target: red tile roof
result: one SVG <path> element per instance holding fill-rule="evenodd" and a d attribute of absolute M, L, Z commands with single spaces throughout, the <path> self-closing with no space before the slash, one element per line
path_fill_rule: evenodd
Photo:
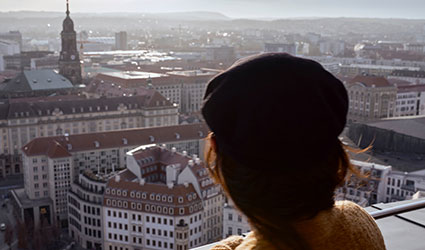
<path fill-rule="evenodd" d="M 425 84 L 419 84 L 415 85 L 412 85 L 398 86 L 398 91 L 399 93 L 406 92 L 425 92 Z"/>
<path fill-rule="evenodd" d="M 180 141 L 200 139 L 205 138 L 209 130 L 205 124 L 201 123 L 196 124 L 180 125 L 161 127 L 145 128 L 141 128 L 95 133 L 80 134 L 65 136 L 44 137 L 36 138 L 31 141 L 21 148 L 23 152 L 26 156 L 48 155 L 48 150 L 51 145 L 59 144 L 69 153 L 75 152 L 109 148 L 114 148 L 132 146 L 137 146 L 155 143 L 157 144 Z M 95 142 L 98 142 L 99 147 L 96 147 Z"/>
<path fill-rule="evenodd" d="M 382 77 L 374 76 L 368 76 L 358 75 L 348 82 L 351 84 L 360 83 L 366 86 L 367 87 L 372 87 L 374 84 L 375 86 L 376 87 L 390 87 L 391 85 L 386 78 Z"/>

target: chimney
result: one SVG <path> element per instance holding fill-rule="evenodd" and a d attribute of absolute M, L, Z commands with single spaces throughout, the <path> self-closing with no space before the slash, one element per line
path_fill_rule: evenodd
<path fill-rule="evenodd" d="M 195 161 L 196 165 L 200 165 L 201 161 L 200 158 L 196 158 Z"/>
<path fill-rule="evenodd" d="M 120 182 L 120 175 L 115 175 L 115 182 Z"/>

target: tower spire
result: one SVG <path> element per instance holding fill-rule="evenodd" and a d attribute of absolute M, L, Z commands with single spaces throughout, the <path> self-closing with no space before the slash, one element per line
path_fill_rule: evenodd
<path fill-rule="evenodd" d="M 66 0 L 66 6 L 67 8 L 66 13 L 68 17 L 70 13 L 69 8 L 69 0 Z"/>

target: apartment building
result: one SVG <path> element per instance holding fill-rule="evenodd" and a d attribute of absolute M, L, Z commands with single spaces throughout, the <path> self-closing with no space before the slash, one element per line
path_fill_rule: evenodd
<path fill-rule="evenodd" d="M 341 65 L 340 68 L 340 73 L 343 75 L 350 77 L 356 77 L 354 76 L 365 74 L 385 77 L 389 76 L 393 71 L 398 70 L 402 70 L 417 71 L 421 69 L 418 67 L 396 66 L 383 65 L 371 64 L 351 64 L 349 65 Z"/>
<path fill-rule="evenodd" d="M 418 170 L 420 171 L 409 172 L 411 173 L 396 171 L 392 171 L 386 180 L 385 202 L 391 202 L 400 201 L 412 198 L 415 193 L 425 191 L 425 170 Z"/>
<path fill-rule="evenodd" d="M 36 138 L 22 148 L 23 160 L 25 197 L 21 198 L 19 204 L 24 199 L 33 201 L 48 198 L 52 201 L 53 205 L 51 210 L 55 216 L 55 220 L 60 221 L 63 227 L 67 227 L 67 193 L 72 182 L 76 180 L 86 169 L 107 174 L 126 167 L 126 152 L 140 145 L 165 144 L 166 148 L 178 143 L 181 150 L 195 154 L 200 154 L 203 150 L 204 144 L 203 139 L 206 135 L 208 130 L 205 124 L 192 124 L 172 126 L 137 129 L 129 129 L 125 130 L 74 135 L 65 135 L 52 137 Z"/>
<path fill-rule="evenodd" d="M 364 207 L 379 203 L 386 203 L 411 199 L 414 194 L 421 191 L 425 191 L 425 171 L 423 170 L 408 173 L 393 170 L 391 166 L 378 164 L 370 162 L 365 162 L 352 160 L 351 162 L 359 171 L 364 177 L 353 175 L 344 183 L 346 184 L 336 190 L 336 200 L 350 200 Z"/>
<path fill-rule="evenodd" d="M 94 249 L 99 250 L 103 249 L 103 242 L 104 238 L 103 233 L 103 211 L 102 207 L 103 199 L 103 195 L 107 180 L 116 172 L 106 173 L 100 173 L 88 169 L 79 175 L 77 179 L 71 183 L 68 193 L 68 219 L 69 225 L 68 229 L 70 237 L 74 239 L 81 246 L 86 249 Z"/>
<path fill-rule="evenodd" d="M 187 113 L 198 112 L 201 106 L 207 82 L 220 71 L 216 70 L 208 69 L 201 69 L 199 70 L 188 70 L 172 71 L 164 73 L 157 73 L 136 71 L 114 72 L 107 72 L 98 74 L 95 79 L 91 82 L 87 92 L 88 96 L 99 96 L 103 95 L 110 96 L 116 96 L 142 94 L 147 89 L 153 89 L 157 91 L 171 102 L 177 104 L 180 113 Z"/>
<path fill-rule="evenodd" d="M 104 198 L 104 225 L 105 249 L 115 250 L 120 249 L 128 250 L 145 249 L 188 249 L 221 239 L 222 221 L 222 208 L 224 201 L 220 187 L 214 183 L 207 173 L 203 163 L 196 155 L 189 157 L 185 152 L 181 153 L 161 147 L 139 147 L 127 153 L 127 169 L 123 171 L 107 182 Z"/>
<path fill-rule="evenodd" d="M 359 75 L 350 80 L 345 84 L 346 86 L 349 97 L 349 107 L 348 118 L 349 122 L 366 122 L 395 116 L 394 115 L 395 106 L 396 102 L 397 88 L 389 83 L 388 80 L 383 77 L 370 76 L 364 75 Z"/>
<path fill-rule="evenodd" d="M 22 147 L 34 138 L 68 134 L 68 135 L 100 132 L 131 128 L 153 127 L 178 125 L 178 112 L 175 106 L 156 91 L 150 90 L 143 96 L 120 97 L 89 99 L 74 96 L 70 97 L 63 96 L 42 98 L 11 99 L 0 102 L 0 141 L 0 154 L 10 157 L 9 164 L 0 165 L 0 177 L 11 174 L 22 173 L 20 157 Z"/>
<path fill-rule="evenodd" d="M 336 190 L 336 200 L 350 200 L 364 207 L 381 202 L 384 202 L 386 198 L 385 193 L 386 186 L 385 181 L 381 181 L 387 179 L 391 172 L 391 166 L 387 166 L 379 164 L 374 163 L 351 160 L 351 164 L 359 170 L 359 172 L 364 178 L 357 176 L 353 174 L 347 179 L 344 185 Z"/>
<path fill-rule="evenodd" d="M 414 85 L 406 85 L 398 86 L 394 116 L 396 117 L 405 116 L 410 116 L 425 115 L 425 84 L 416 84 Z"/>
<path fill-rule="evenodd" d="M 223 238 L 226 238 L 232 235 L 241 235 L 250 231 L 251 231 L 251 228 L 247 219 L 245 215 L 243 215 L 240 211 L 236 209 L 232 200 L 228 199 L 228 202 L 224 204 L 223 211 Z"/>
<path fill-rule="evenodd" d="M 167 72 L 167 74 L 171 76 L 179 82 L 181 83 L 181 92 L 180 109 L 182 113 L 192 113 L 199 112 L 203 103 L 203 99 L 208 81 L 215 75 L 217 74 L 217 71 L 188 70 L 186 71 L 177 71 Z M 166 88 L 163 89 L 159 87 L 156 90 L 165 96 L 168 94 L 162 90 L 166 90 Z"/>
<path fill-rule="evenodd" d="M 425 84 L 425 71 L 421 70 L 394 70 L 388 77 L 388 79 L 397 79 L 407 81 L 412 83 L 413 84 Z"/>

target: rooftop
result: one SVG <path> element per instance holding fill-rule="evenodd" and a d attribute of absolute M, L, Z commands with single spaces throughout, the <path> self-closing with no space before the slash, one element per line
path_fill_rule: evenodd
<path fill-rule="evenodd" d="M 422 139 L 425 139 L 425 116 L 407 116 L 409 117 L 404 117 L 390 118 L 386 119 L 376 122 L 366 124 L 371 127 L 376 127 L 382 129 L 390 130 L 398 133 L 414 137 Z"/>
<path fill-rule="evenodd" d="M 39 70 L 26 70 L 13 79 L 4 83 L 0 86 L 0 90 L 6 92 L 22 92 L 37 91 L 63 89 L 73 89 L 74 87 L 70 81 L 63 76 L 57 73 L 53 70 L 45 69 Z"/>
<path fill-rule="evenodd" d="M 100 112 L 108 112 L 120 110 L 134 110 L 146 108 L 159 107 L 171 107 L 174 105 L 159 93 L 153 90 L 146 90 L 145 95 L 122 97 L 115 97 L 92 99 L 70 98 L 65 97 L 61 98 L 55 98 L 37 99 L 39 98 L 26 99 L 22 102 L 13 101 L 0 103 L 0 110 L 4 110 L 4 112 L 0 112 L 0 119 L 14 119 L 34 117 L 52 116 L 56 114 L 61 115 L 67 115 Z"/>
<path fill-rule="evenodd" d="M 351 84 L 360 83 L 364 85 L 366 87 L 374 87 L 372 86 L 379 87 L 388 87 L 392 86 L 387 79 L 383 77 L 373 76 L 368 76 L 358 75 L 348 82 Z"/>
<path fill-rule="evenodd" d="M 13 189 L 11 192 L 13 196 L 15 196 L 17 202 L 20 203 L 20 207 L 25 208 L 32 208 L 38 206 L 42 206 L 52 204 L 52 200 L 49 198 L 44 198 L 30 199 L 25 192 L 25 190 L 24 188 L 21 188 L 17 189 Z"/>
<path fill-rule="evenodd" d="M 125 147 L 145 145 L 154 143 L 159 144 L 170 142 L 179 141 L 202 139 L 207 135 L 208 129 L 205 124 L 199 123 L 200 124 L 177 125 L 173 126 L 131 129 L 105 132 L 80 134 L 64 136 L 44 137 L 35 138 L 24 146 L 22 149 L 26 156 L 49 155 L 53 156 L 57 153 L 56 155 L 66 157 L 68 154 L 80 151 L 99 150 L 99 149 Z M 66 150 L 59 151 L 59 147 Z"/>
<path fill-rule="evenodd" d="M 125 71 L 123 72 L 102 72 L 103 75 L 119 78 L 128 80 L 131 79 L 147 79 L 154 78 L 167 77 L 167 75 L 163 74 L 150 72 L 134 71 Z"/>
<path fill-rule="evenodd" d="M 187 70 L 185 71 L 175 71 L 167 72 L 168 75 L 173 75 L 189 77 L 198 76 L 213 76 L 217 74 L 217 72 L 201 70 Z"/>
<path fill-rule="evenodd" d="M 348 65 L 343 65 L 340 67 L 349 67 L 358 68 L 371 69 L 375 69 L 392 70 L 405 70 L 418 71 L 421 69 L 418 67 L 396 66 L 378 65 L 372 64 L 352 64 Z"/>

